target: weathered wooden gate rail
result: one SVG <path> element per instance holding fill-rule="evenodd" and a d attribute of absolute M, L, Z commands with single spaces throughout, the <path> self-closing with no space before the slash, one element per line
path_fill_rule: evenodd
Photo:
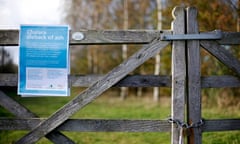
<path fill-rule="evenodd" d="M 174 19 L 171 30 L 164 31 L 128 30 L 124 31 L 100 30 L 84 30 L 78 31 L 85 35 L 83 40 L 75 40 L 71 38 L 73 31 L 70 35 L 70 45 L 121 44 L 146 44 L 145 46 L 124 62 L 104 76 L 100 75 L 71 75 L 69 83 L 73 87 L 89 87 L 52 115 L 47 119 L 41 119 L 24 107 L 0 91 L 0 104 L 18 118 L 0 118 L 0 130 L 31 130 L 28 134 L 19 140 L 17 143 L 33 143 L 37 141 L 42 137 L 45 136 L 54 143 L 75 143 L 58 131 L 94 131 L 98 132 L 103 131 L 116 132 L 114 131 L 129 132 L 172 132 L 172 144 L 179 144 L 180 133 L 179 128 L 175 124 L 171 124 L 166 120 L 118 120 L 96 119 L 69 119 L 69 117 L 83 107 L 88 104 L 106 90 L 114 86 L 119 87 L 123 86 L 128 87 L 172 87 L 172 119 L 178 121 L 185 122 L 185 101 L 187 106 L 187 125 L 196 124 L 202 119 L 201 114 L 201 88 L 240 87 L 240 63 L 238 59 L 233 57 L 229 52 L 224 49 L 221 45 L 240 45 L 240 33 L 232 32 L 222 32 L 221 39 L 214 40 L 202 39 L 188 39 L 187 34 L 199 34 L 198 26 L 196 18 L 197 16 L 197 10 L 191 7 L 186 9 L 182 7 L 176 7 L 173 12 Z M 152 57 L 169 44 L 172 43 L 172 76 L 142 75 L 127 75 L 132 71 L 147 60 Z M 213 131 L 240 130 L 240 119 L 223 119 L 221 120 L 204 120 L 204 125 L 191 127 L 188 143 L 201 143 L 201 136 L 202 132 Z M 200 71 L 200 45 L 211 54 L 236 73 L 239 77 L 230 76 L 226 75 L 222 76 L 201 76 Z M 17 46 L 18 42 L 19 30 L 0 30 L 0 46 Z M 17 86 L 17 74 L 0 74 L 0 87 L 5 86 Z M 164 41 L 160 38 L 165 35 L 184 35 L 186 36 L 183 40 Z M 215 33 L 215 31 L 200 33 L 206 35 Z"/>
<path fill-rule="evenodd" d="M 153 75 L 128 75 L 117 83 L 117 84 L 113 85 L 113 87 L 171 87 L 171 76 L 167 76 L 159 75 L 161 76 Z M 240 87 L 240 79 L 234 76 L 226 75 L 222 75 L 224 76 L 202 76 L 201 79 L 201 88 L 210 88 L 233 87 Z M 70 82 L 69 82 L 71 87 L 88 87 L 92 84 L 97 80 L 102 78 L 104 76 L 102 75 L 71 75 L 70 78 Z M 18 78 L 17 74 L 0 74 L 0 86 L 5 86 L 16 87 Z"/>
<path fill-rule="evenodd" d="M 68 119 L 66 122 L 56 129 L 56 130 L 60 131 L 91 132 L 169 132 L 171 128 L 171 127 L 170 123 L 166 120 L 127 120 L 123 119 L 119 120 L 115 120 L 111 119 L 112 120 L 102 119 Z M 43 121 L 47 119 L 36 119 L 38 118 L 30 119 L 29 118 L 23 119 L 19 119 L 1 118 L 0 121 L 0 130 L 32 130 L 31 126 L 32 127 L 33 127 L 39 124 L 39 121 Z M 203 132 L 211 132 L 224 131 L 239 130 L 240 128 L 240 124 L 239 119 L 225 119 L 219 120 L 215 119 L 217 120 L 206 120 L 205 119 L 203 129 L 202 127 Z M 28 126 L 30 125 L 31 127 Z"/>
<path fill-rule="evenodd" d="M 172 30 L 164 30 L 160 31 L 156 30 L 79 30 L 81 31 L 77 31 L 83 33 L 85 37 L 83 40 L 75 40 L 72 38 L 72 34 L 76 31 L 72 31 L 70 33 L 70 45 L 91 45 L 102 44 L 106 45 L 119 44 L 147 44 L 151 42 L 156 38 L 161 38 L 161 35 L 168 34 L 172 33 Z M 10 29 L 4 29 L 0 31 L 0 45 L 3 46 L 18 46 L 19 44 L 19 30 L 15 29 L 16 30 Z M 222 39 L 216 41 L 220 44 L 223 45 L 231 45 L 240 44 L 240 33 L 238 32 L 222 32 Z M 213 32 L 199 32 L 203 34 L 213 33 L 216 31 L 211 31 Z"/>

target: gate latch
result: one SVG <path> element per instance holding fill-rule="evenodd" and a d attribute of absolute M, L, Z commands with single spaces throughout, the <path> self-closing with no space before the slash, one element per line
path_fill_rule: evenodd
<path fill-rule="evenodd" d="M 161 40 L 165 41 L 180 40 L 218 40 L 222 38 L 222 32 L 219 30 L 215 30 L 215 31 L 208 33 L 192 34 L 165 34 L 161 35 Z"/>

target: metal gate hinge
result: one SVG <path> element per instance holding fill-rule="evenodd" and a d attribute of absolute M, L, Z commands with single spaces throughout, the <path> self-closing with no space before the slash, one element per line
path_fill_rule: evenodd
<path fill-rule="evenodd" d="M 171 34 L 173 35 L 165 34 L 161 35 L 161 40 L 165 41 L 180 40 L 217 40 L 222 38 L 222 32 L 219 30 L 215 30 L 214 32 L 208 33 L 192 34 Z"/>

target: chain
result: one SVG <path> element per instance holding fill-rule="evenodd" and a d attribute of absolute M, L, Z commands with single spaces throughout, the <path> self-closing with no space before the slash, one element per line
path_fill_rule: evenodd
<path fill-rule="evenodd" d="M 190 124 L 190 125 L 187 123 L 179 121 L 181 120 L 169 118 L 168 121 L 169 123 L 173 123 L 176 124 L 177 127 L 187 129 L 193 128 L 197 128 L 203 126 L 204 124 L 204 122 L 201 118 L 199 122 Z"/>
<path fill-rule="evenodd" d="M 199 122 L 190 124 L 190 125 L 187 123 L 181 121 L 177 119 L 175 119 L 169 118 L 168 121 L 169 123 L 173 123 L 176 124 L 176 125 L 179 130 L 179 137 L 178 141 L 179 140 L 178 144 L 183 144 L 183 140 L 184 142 L 183 138 L 184 134 L 183 136 L 183 131 L 186 130 L 188 132 L 190 128 L 198 128 L 204 125 L 204 122 L 201 118 Z"/>

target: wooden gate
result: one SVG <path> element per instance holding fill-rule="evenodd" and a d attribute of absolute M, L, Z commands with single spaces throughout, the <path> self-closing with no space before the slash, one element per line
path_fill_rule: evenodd
<path fill-rule="evenodd" d="M 15 143 L 21 144 L 34 143 L 45 136 L 54 143 L 75 143 L 70 139 L 60 132 L 65 130 L 74 131 L 92 131 L 145 132 L 172 132 L 171 144 L 177 144 L 184 139 L 183 131 L 188 131 L 187 143 L 194 144 L 198 144 L 202 143 L 202 132 L 240 130 L 240 119 L 203 120 L 201 113 L 201 88 L 240 87 L 240 61 L 227 51 L 222 45 L 240 44 L 240 33 L 234 33 L 217 31 L 207 32 L 199 32 L 197 20 L 197 10 L 192 7 L 187 8 L 181 7 L 176 7 L 173 11 L 173 16 L 172 29 L 168 31 L 164 30 L 160 31 L 134 30 L 119 31 L 91 30 L 80 31 L 84 36 L 84 40 L 77 40 L 71 39 L 70 45 L 115 44 L 146 44 L 144 47 L 127 59 L 104 76 L 98 78 L 98 80 L 90 84 L 86 79 L 91 79 L 91 77 L 70 75 L 70 85 L 75 86 L 90 85 L 87 89 L 79 94 L 73 99 L 46 119 L 41 119 L 29 110 L 9 97 L 4 93 L 0 91 L 0 105 L 18 117 L 13 119 L 5 118 L 0 118 L 0 130 L 28 130 L 31 131 Z M 166 86 L 172 88 L 172 107 L 171 118 L 168 120 L 119 120 L 97 119 L 69 119 L 72 115 L 91 102 L 105 91 L 113 86 L 138 87 L 155 86 L 159 87 Z M 157 54 L 169 44 L 172 44 L 172 76 L 166 76 L 146 75 L 130 76 L 128 74 L 149 59 Z M 200 71 L 200 46 L 202 47 L 224 64 L 236 73 L 237 77 L 231 76 L 212 76 L 202 77 Z M 0 45 L 5 46 L 14 46 L 18 45 L 18 30 L 0 30 Z M 0 86 L 17 86 L 17 75 L 13 74 L 0 74 Z"/>

